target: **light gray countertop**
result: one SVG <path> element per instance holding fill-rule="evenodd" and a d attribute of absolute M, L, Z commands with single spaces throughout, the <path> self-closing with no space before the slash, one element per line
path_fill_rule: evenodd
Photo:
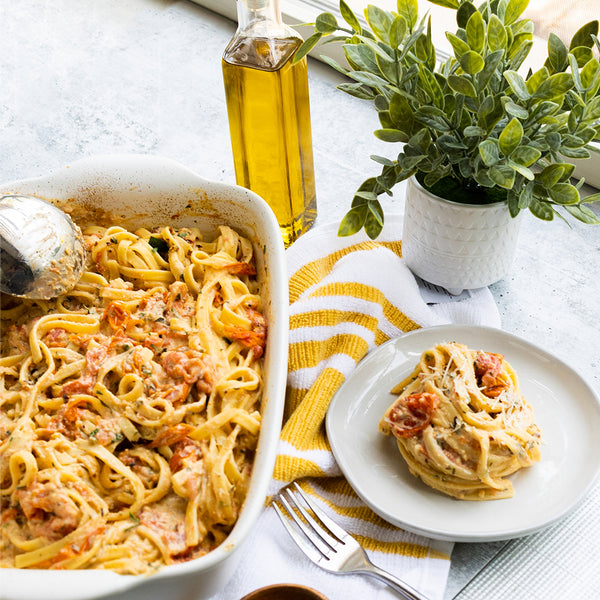
<path fill-rule="evenodd" d="M 7 2 L 0 3 L 0 84 L 0 180 L 5 182 L 45 174 L 80 158 L 96 154 L 139 153 L 160 155 L 179 161 L 207 179 L 235 181 L 221 72 L 221 54 L 234 29 L 233 23 L 185 0 L 28 0 Z M 499 308 L 504 329 L 545 348 L 582 373 L 598 392 L 600 383 L 600 228 L 556 221 L 545 224 L 527 214 L 522 224 L 516 260 L 510 275 L 490 288 Z M 393 148 L 375 139 L 371 132 L 379 126 L 372 106 L 334 89 L 340 78 L 333 70 L 311 59 L 309 66 L 312 120 L 319 213 L 317 223 L 341 220 L 359 183 L 379 170 L 368 157 L 373 154 L 393 155 Z M 575 596 L 552 587 L 545 595 L 515 592 L 519 584 L 520 553 L 535 540 L 455 545 L 446 599 L 600 598 L 598 554 L 585 554 L 576 545 L 565 550 L 578 553 L 583 559 L 570 573 L 577 581 L 592 574 L 592 585 Z M 514 585 L 511 593 L 479 592 L 481 583 L 494 576 L 494 565 L 508 560 Z M 402 212 L 402 199 L 394 198 L 385 210 Z M 540 563 L 530 563 L 527 569 L 541 569 Z M 596 500 L 595 519 L 600 520 Z"/>

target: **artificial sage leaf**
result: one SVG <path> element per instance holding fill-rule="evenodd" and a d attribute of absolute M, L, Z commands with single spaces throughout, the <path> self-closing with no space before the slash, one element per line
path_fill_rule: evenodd
<path fill-rule="evenodd" d="M 596 20 L 585 24 L 579 29 L 576 32 L 572 38 L 570 43 L 569 50 L 572 50 L 577 47 L 593 47 L 594 44 L 592 36 L 598 36 L 599 26 L 599 22 Z"/>
<path fill-rule="evenodd" d="M 510 25 L 515 22 L 524 11 L 527 7 L 529 0 L 510 0 L 506 8 L 504 16 L 504 22 L 506 25 Z"/>
<path fill-rule="evenodd" d="M 515 94 L 520 100 L 525 101 L 530 98 L 530 94 L 526 84 L 522 77 L 516 71 L 508 70 L 504 72 L 504 76 L 508 82 L 512 90 Z"/>
<path fill-rule="evenodd" d="M 381 232 L 384 222 L 383 212 L 380 204 L 378 201 L 369 203 L 368 207 L 369 207 L 364 223 L 364 229 L 370 239 L 376 239 Z"/>
<path fill-rule="evenodd" d="M 330 34 L 339 29 L 337 21 L 335 16 L 331 13 L 326 12 L 318 15 L 316 19 L 314 28 L 316 32 L 323 34 Z"/>
<path fill-rule="evenodd" d="M 569 73 L 556 73 L 541 83 L 534 94 L 533 94 L 535 98 L 550 100 L 562 95 L 572 88 L 574 84 L 572 75 Z"/>
<path fill-rule="evenodd" d="M 365 16 L 368 23 L 375 36 L 385 43 L 389 43 L 389 34 L 393 18 L 391 14 L 374 5 L 368 5 L 365 12 Z"/>
<path fill-rule="evenodd" d="M 377 199 L 375 192 L 369 189 L 362 189 L 362 185 L 361 188 L 355 194 L 352 205 L 354 207 L 358 207 L 369 203 L 369 202 Z M 376 183 L 376 178 L 373 178 L 373 188 Z"/>
<path fill-rule="evenodd" d="M 459 63 L 464 71 L 469 74 L 473 75 L 479 72 L 484 68 L 485 64 L 483 57 L 478 53 L 472 50 L 462 55 L 459 59 L 458 58 Z"/>
<path fill-rule="evenodd" d="M 498 66 L 504 55 L 504 50 L 500 49 L 490 53 L 484 58 L 484 67 L 477 75 L 477 86 L 478 90 L 481 90 L 487 86 L 490 80 L 497 72 Z"/>
<path fill-rule="evenodd" d="M 534 173 L 530 169 L 519 164 L 509 160 L 509 166 L 522 176 L 529 181 L 534 181 Z"/>
<path fill-rule="evenodd" d="M 407 28 L 407 24 L 406 19 L 401 15 L 395 16 L 395 18 L 391 26 L 389 35 L 390 45 L 393 49 L 398 49 L 402 43 L 406 34 Z"/>
<path fill-rule="evenodd" d="M 393 167 L 394 167 L 394 162 L 389 159 L 389 158 L 376 155 L 372 155 L 371 154 L 370 159 L 384 166 Z"/>
<path fill-rule="evenodd" d="M 597 59 L 593 58 L 585 64 L 580 73 L 580 80 L 584 91 L 588 91 L 592 93 L 595 93 L 600 85 L 600 64 Z"/>
<path fill-rule="evenodd" d="M 353 65 L 356 70 L 373 73 L 378 71 L 378 66 L 375 57 L 375 52 L 368 46 L 361 44 L 344 44 L 343 49 L 348 62 Z"/>
<path fill-rule="evenodd" d="M 508 194 L 507 198 L 507 202 L 509 210 L 510 215 L 514 218 L 518 215 L 520 211 L 519 202 L 519 196 L 511 190 Z"/>
<path fill-rule="evenodd" d="M 587 127 L 584 129 L 579 131 L 578 136 L 582 141 L 585 146 L 595 139 L 598 134 L 595 128 L 591 127 Z M 596 99 L 600 100 L 600 97 Z"/>
<path fill-rule="evenodd" d="M 503 109 L 502 104 L 498 97 L 496 97 L 489 95 L 484 99 L 479 108 L 477 114 L 477 124 L 489 132 L 492 131 L 496 124 L 503 116 Z"/>
<path fill-rule="evenodd" d="M 404 132 L 396 129 L 387 128 L 375 130 L 374 135 L 379 139 L 386 142 L 401 142 L 406 143 L 410 137 Z"/>
<path fill-rule="evenodd" d="M 529 117 L 529 111 L 521 106 L 515 103 L 508 97 L 502 98 L 504 108 L 508 115 L 524 120 Z"/>
<path fill-rule="evenodd" d="M 570 177 L 574 169 L 574 166 L 566 163 L 556 163 L 547 166 L 540 172 L 536 174 L 536 181 L 540 182 L 546 189 L 550 189 L 558 183 L 564 181 Z"/>
<path fill-rule="evenodd" d="M 519 165 L 526 167 L 528 167 L 535 163 L 541 156 L 542 154 L 540 150 L 536 148 L 527 145 L 523 145 L 516 148 L 510 155 L 510 159 Z"/>
<path fill-rule="evenodd" d="M 535 92 L 544 81 L 547 80 L 550 74 L 547 67 L 544 66 L 537 71 L 532 74 L 527 78 L 526 85 L 528 90 L 530 94 L 534 94 Z"/>
<path fill-rule="evenodd" d="M 529 206 L 533 195 L 534 183 L 529 183 L 523 187 L 519 193 L 518 200 L 518 205 L 519 209 L 527 209 Z"/>
<path fill-rule="evenodd" d="M 452 90 L 460 94 L 474 98 L 478 97 L 474 86 L 468 78 L 464 76 L 460 76 L 451 74 L 448 78 L 448 84 Z"/>
<path fill-rule="evenodd" d="M 499 150 L 498 145 L 496 140 L 492 139 L 487 139 L 480 143 L 478 149 L 479 149 L 479 153 L 485 165 L 489 167 L 495 165 L 499 160 Z"/>
<path fill-rule="evenodd" d="M 565 134 L 562 139 L 562 143 L 563 147 L 572 148 L 578 148 L 584 145 L 583 139 L 579 135 Z"/>
<path fill-rule="evenodd" d="M 338 89 L 352 96 L 359 98 L 359 99 L 372 100 L 375 98 L 375 94 L 371 90 L 365 89 L 363 85 L 359 83 L 342 83 L 337 86 L 337 90 Z"/>
<path fill-rule="evenodd" d="M 463 133 L 464 137 L 480 137 L 485 136 L 487 132 L 482 128 L 477 126 L 472 125 L 464 128 Z"/>
<path fill-rule="evenodd" d="M 443 134 L 437 138 L 436 142 L 442 150 L 451 154 L 456 150 L 466 150 L 469 148 L 453 135 Z"/>
<path fill-rule="evenodd" d="M 382 170 L 381 175 L 376 178 L 376 181 L 379 187 L 383 190 L 389 195 L 392 195 L 391 189 L 395 184 L 397 180 L 396 179 L 395 167 L 392 167 L 385 165 Z M 371 207 L 372 202 L 368 203 Z"/>
<path fill-rule="evenodd" d="M 473 176 L 476 182 L 484 187 L 488 187 L 490 188 L 494 187 L 495 183 L 491 178 L 489 174 L 489 169 L 477 168 Z"/>
<path fill-rule="evenodd" d="M 583 203 L 590 203 L 600 201 L 600 192 L 596 192 L 598 193 L 591 194 L 580 199 L 582 200 L 579 200 Z"/>
<path fill-rule="evenodd" d="M 558 151 L 560 147 L 562 139 L 560 133 L 554 131 L 550 131 L 545 135 L 545 139 L 549 147 L 553 151 Z"/>
<path fill-rule="evenodd" d="M 545 117 L 554 113 L 560 109 L 559 105 L 553 102 L 549 101 L 543 101 L 536 104 L 532 112 L 532 120 L 539 122 Z"/>
<path fill-rule="evenodd" d="M 596 97 L 586 104 L 582 116 L 582 120 L 587 122 L 588 121 L 593 122 L 600 118 L 600 96 L 596 96 Z"/>
<path fill-rule="evenodd" d="M 508 41 L 508 36 L 504 25 L 497 15 L 492 14 L 488 22 L 487 39 L 488 45 L 491 51 L 506 50 Z"/>
<path fill-rule="evenodd" d="M 364 204 L 352 208 L 348 211 L 341 221 L 338 230 L 338 236 L 343 237 L 352 235 L 361 230 L 367 216 L 368 210 L 368 204 Z"/>
<path fill-rule="evenodd" d="M 323 55 L 322 57 L 321 55 L 321 60 L 326 63 L 339 72 L 345 75 L 349 75 L 349 71 L 336 62 L 335 60 L 330 57 Z"/>
<path fill-rule="evenodd" d="M 484 47 L 485 39 L 485 27 L 482 15 L 478 10 L 471 15 L 465 27 L 467 38 L 467 42 L 471 50 L 481 54 Z"/>
<path fill-rule="evenodd" d="M 419 77 L 424 86 L 427 90 L 434 104 L 441 109 L 444 107 L 444 96 L 441 88 L 437 80 L 428 68 L 421 65 L 419 72 Z"/>
<path fill-rule="evenodd" d="M 356 16 L 351 9 L 344 0 L 340 0 L 340 13 L 343 18 L 353 30 L 354 32 L 358 33 L 362 33 L 362 28 Z"/>
<path fill-rule="evenodd" d="M 387 97 L 381 94 L 379 94 L 375 97 L 374 102 L 374 104 L 375 108 L 379 111 L 387 111 L 389 110 L 390 102 Z"/>
<path fill-rule="evenodd" d="M 466 179 L 471 179 L 473 176 L 473 165 L 472 161 L 468 158 L 461 160 L 458 164 L 461 175 Z"/>
<path fill-rule="evenodd" d="M 418 19 L 418 0 L 397 0 L 397 8 L 398 14 L 404 17 L 408 25 L 410 31 L 412 31 Z"/>
<path fill-rule="evenodd" d="M 529 209 L 536 217 L 546 221 L 551 221 L 554 217 L 554 212 L 551 207 L 546 202 L 540 202 L 537 198 L 533 197 L 530 202 Z"/>
<path fill-rule="evenodd" d="M 377 66 L 383 77 L 393 85 L 397 87 L 401 86 L 402 76 L 402 71 L 398 68 L 398 64 L 394 61 L 382 57 L 377 54 L 376 59 Z"/>
<path fill-rule="evenodd" d="M 459 7 L 459 0 L 429 0 L 429 2 L 435 5 L 436 5 L 447 8 L 456 9 Z"/>
<path fill-rule="evenodd" d="M 422 106 L 419 110 L 415 111 L 414 116 L 415 119 L 425 125 L 437 131 L 443 132 L 450 131 L 451 127 L 442 111 L 432 106 Z"/>
<path fill-rule="evenodd" d="M 579 201 L 579 192 L 574 186 L 568 183 L 557 183 L 548 190 L 550 198 L 556 203 L 566 205 L 577 204 Z"/>
<path fill-rule="evenodd" d="M 548 41 L 548 59 L 554 72 L 560 72 L 564 71 L 568 63 L 567 59 L 568 53 L 568 49 L 559 37 L 555 33 L 550 33 Z"/>
<path fill-rule="evenodd" d="M 458 6 L 456 17 L 458 26 L 463 29 L 465 29 L 469 19 L 477 10 L 477 9 L 473 3 L 469 1 L 464 1 Z"/>
<path fill-rule="evenodd" d="M 417 39 L 414 48 L 415 53 L 417 57 L 420 61 L 424 63 L 428 62 L 430 55 L 430 46 L 428 38 L 425 34 L 421 34 Z"/>
<path fill-rule="evenodd" d="M 489 170 L 489 175 L 492 180 L 499 186 L 505 189 L 510 189 L 513 187 L 515 179 L 515 171 L 510 167 L 506 165 L 493 165 Z"/>
<path fill-rule="evenodd" d="M 570 158 L 579 159 L 583 159 L 590 158 L 591 155 L 589 151 L 584 148 L 570 148 L 566 146 L 561 146 L 559 152 L 564 156 Z"/>
<path fill-rule="evenodd" d="M 315 33 L 307 38 L 298 49 L 294 55 L 292 60 L 292 64 L 296 64 L 310 52 L 316 45 L 322 37 L 322 33 Z"/>
<path fill-rule="evenodd" d="M 449 32 L 446 32 L 446 37 L 452 46 L 454 51 L 455 56 L 457 60 L 464 54 L 470 51 L 470 47 L 467 43 L 457 36 Z"/>
<path fill-rule="evenodd" d="M 402 171 L 411 172 L 428 157 L 425 155 L 417 155 L 411 156 L 403 155 L 401 162 Z"/>
<path fill-rule="evenodd" d="M 397 128 L 408 134 L 412 131 L 414 121 L 413 116 L 413 111 L 408 101 L 400 93 L 395 93 L 392 97 L 389 107 L 389 112 L 392 120 Z"/>
<path fill-rule="evenodd" d="M 528 39 L 524 40 L 520 40 L 518 45 L 512 46 L 509 54 L 510 64 L 512 70 L 518 70 L 522 64 L 529 54 L 533 45 L 532 39 Z"/>
<path fill-rule="evenodd" d="M 427 128 L 423 127 L 413 135 L 410 139 L 406 148 L 407 152 L 414 148 L 414 155 L 428 152 L 431 142 L 431 134 Z"/>
<path fill-rule="evenodd" d="M 385 89 L 389 85 L 386 80 L 378 76 L 368 72 L 362 71 L 356 71 L 347 73 L 349 77 L 367 86 L 376 88 L 381 89 Z"/>
<path fill-rule="evenodd" d="M 505 156 L 509 156 L 519 145 L 523 136 L 523 129 L 522 125 L 518 119 L 512 118 L 500 134 L 498 139 L 499 143 L 499 147 Z"/>
<path fill-rule="evenodd" d="M 388 59 L 394 59 L 393 53 L 389 50 L 383 45 L 368 37 L 361 35 L 357 35 L 356 38 L 361 43 L 367 46 L 376 54 Z"/>
<path fill-rule="evenodd" d="M 593 52 L 591 48 L 584 46 L 579 46 L 570 50 L 570 54 L 572 54 L 576 59 L 577 64 L 579 68 L 583 67 L 587 62 L 593 58 Z"/>
<path fill-rule="evenodd" d="M 384 129 L 396 129 L 395 124 L 391 118 L 389 110 L 378 110 L 378 115 L 381 126 Z"/>
<path fill-rule="evenodd" d="M 581 205 L 572 206 L 568 205 L 564 207 L 571 215 L 580 221 L 586 224 L 600 224 L 600 221 L 593 211 L 586 206 L 579 204 Z"/>

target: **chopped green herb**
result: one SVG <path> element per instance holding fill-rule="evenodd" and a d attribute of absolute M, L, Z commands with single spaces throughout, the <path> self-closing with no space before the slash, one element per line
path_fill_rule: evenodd
<path fill-rule="evenodd" d="M 151 247 L 160 254 L 162 258 L 166 260 L 168 256 L 169 246 L 166 240 L 155 236 L 151 236 L 148 242 Z"/>

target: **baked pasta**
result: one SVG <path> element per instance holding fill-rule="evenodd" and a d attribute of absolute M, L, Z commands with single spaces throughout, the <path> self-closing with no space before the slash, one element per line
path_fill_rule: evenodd
<path fill-rule="evenodd" d="M 222 542 L 235 523 L 247 491 L 261 421 L 262 359 L 267 333 L 256 276 L 252 244 L 229 227 L 221 226 L 212 242 L 203 241 L 199 230 L 163 228 L 130 232 L 121 227 L 92 226 L 84 229 L 88 265 L 75 289 L 51 301 L 25 301 L 4 296 L 2 315 L 2 356 L 0 360 L 0 401 L 1 567 L 41 569 L 110 569 L 122 574 L 145 574 L 167 565 L 201 556 Z"/>
<path fill-rule="evenodd" d="M 385 412 L 379 427 L 381 432 L 395 437 L 398 447 L 412 474 L 431 487 L 456 498 L 468 500 L 486 500 L 512 497 L 515 491 L 507 476 L 540 459 L 541 432 L 534 420 L 533 410 L 521 394 L 516 373 L 502 355 L 474 350 L 460 343 L 443 343 L 423 352 L 417 366 L 409 376 L 391 390 L 398 396 Z"/>

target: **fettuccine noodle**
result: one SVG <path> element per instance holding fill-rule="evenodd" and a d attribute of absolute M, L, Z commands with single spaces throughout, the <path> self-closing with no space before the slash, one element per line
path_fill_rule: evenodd
<path fill-rule="evenodd" d="M 221 226 L 214 241 L 204 242 L 199 230 L 164 228 L 131 232 L 119 227 L 84 229 L 88 259 L 87 268 L 74 290 L 52 301 L 26 301 L 4 297 L 0 367 L 0 454 L 1 528 L 0 563 L 1 567 L 67 569 L 109 569 L 124 574 L 146 574 L 166 565 L 202 556 L 221 543 L 234 525 L 246 494 L 261 422 L 262 358 L 267 334 L 255 271 L 252 243 L 227 227 Z"/>
<path fill-rule="evenodd" d="M 506 477 L 540 459 L 541 432 L 534 420 L 533 410 L 521 394 L 516 373 L 502 355 L 473 350 L 460 343 L 442 343 L 422 353 L 419 363 L 411 374 L 392 389 L 392 393 L 400 395 L 387 410 L 380 423 L 381 433 L 394 435 L 399 449 L 407 463 L 411 473 L 433 488 L 456 498 L 468 500 L 485 500 L 512 497 L 514 493 L 513 485 Z"/>

